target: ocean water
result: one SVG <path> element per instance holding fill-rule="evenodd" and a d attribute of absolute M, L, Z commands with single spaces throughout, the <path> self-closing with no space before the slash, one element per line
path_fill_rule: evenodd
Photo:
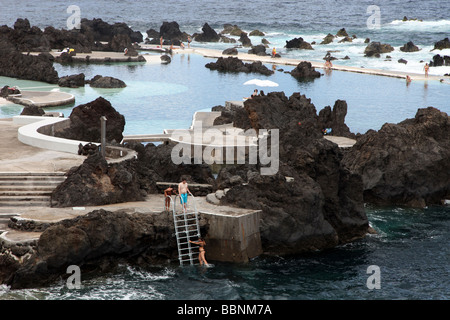
<path fill-rule="evenodd" d="M 276 300 L 317 299 L 450 299 L 449 267 L 450 257 L 450 207 L 415 209 L 366 207 L 369 222 L 379 233 L 325 252 L 290 257 L 259 257 L 247 264 L 214 263 L 214 268 L 181 268 L 176 265 L 152 266 L 142 269 L 122 265 L 116 272 L 82 278 L 82 289 L 70 290 L 62 281 L 48 288 L 15 290 L 0 285 L 0 299 L 16 300 L 31 299 L 45 300 L 102 299 L 156 300 L 201 299 L 209 300 L 260 299 Z M 282 56 L 321 62 L 328 50 L 336 51 L 331 55 L 341 58 L 348 55 L 351 60 L 335 60 L 334 64 L 422 73 L 423 61 L 429 61 L 435 53 L 450 55 L 450 50 L 430 52 L 435 42 L 450 35 L 450 2 L 446 0 L 424 1 L 379 0 L 375 1 L 297 1 L 257 0 L 237 1 L 195 0 L 187 2 L 178 0 L 137 2 L 133 1 L 79 1 L 75 2 L 41 0 L 11 2 L 0 11 L 0 24 L 11 26 L 18 17 L 28 18 L 33 25 L 43 28 L 49 25 L 64 29 L 68 16 L 67 7 L 72 4 L 79 5 L 82 18 L 101 18 L 109 23 L 124 22 L 143 33 L 151 27 L 158 30 L 163 21 L 178 21 L 181 30 L 190 33 L 199 32 L 206 21 L 219 32 L 225 23 L 236 24 L 246 31 L 259 29 Z M 65 66 L 55 65 L 60 76 L 84 72 L 87 79 L 99 74 L 120 78 L 128 84 L 124 89 L 60 88 L 43 83 L 0 77 L 0 85 L 16 85 L 23 89 L 59 90 L 76 94 L 76 104 L 47 110 L 59 111 L 68 116 L 75 105 L 89 102 L 100 96 L 106 97 L 126 119 L 125 134 L 160 133 L 165 129 L 186 128 L 190 126 L 194 112 L 225 104 L 226 100 L 241 100 L 255 89 L 242 84 L 252 78 L 269 79 L 280 85 L 274 88 L 262 88 L 265 92 L 282 91 L 288 96 L 295 92 L 305 94 L 319 110 L 341 98 L 349 103 L 346 122 L 352 131 L 363 133 L 370 129 L 378 129 L 386 122 L 395 123 L 414 116 L 418 108 L 433 106 L 450 114 L 450 86 L 434 81 L 414 81 L 408 87 L 402 79 L 334 71 L 314 81 L 300 82 L 281 70 L 268 77 L 252 74 L 222 74 L 203 67 L 212 60 L 194 54 L 176 54 L 169 65 L 145 63 Z M 285 41 L 300 36 L 309 42 L 319 42 L 329 33 L 335 34 L 342 27 L 358 37 L 351 43 L 316 45 L 312 51 L 283 49 Z M 396 50 L 390 54 L 391 60 L 363 57 L 365 38 L 393 45 Z M 380 289 L 367 288 L 368 268 L 373 265 L 380 267 Z M 377 5 L 380 10 L 380 29 L 367 28 L 367 21 L 371 14 L 366 11 L 370 5 Z M 14 104 L 0 105 L 0 117 L 5 118 L 20 114 L 22 107 Z M 411 40 L 422 49 L 416 53 L 401 53 L 398 48 Z M 225 49 L 231 45 L 221 43 L 209 44 L 193 42 L 192 46 Z M 430 69 L 430 74 L 442 75 L 450 71 L 449 66 Z M 404 16 L 424 20 L 402 22 Z M 293 67 L 277 65 L 276 69 L 288 71 Z M 253 44 L 258 44 L 263 37 L 251 37 Z M 397 62 L 401 57 L 409 61 L 406 65 Z"/>
<path fill-rule="evenodd" d="M 358 300 L 362 299 L 403 300 L 446 300 L 450 298 L 449 264 L 450 250 L 450 209 L 433 208 L 409 210 L 398 208 L 367 208 L 368 217 L 377 234 L 368 236 L 363 239 L 323 252 L 291 257 L 258 257 L 246 264 L 216 263 L 211 268 L 197 267 L 180 267 L 176 265 L 154 266 L 139 268 L 123 265 L 117 268 L 116 272 L 86 277 L 81 273 L 81 289 L 68 289 L 65 282 L 61 281 L 48 288 L 16 290 L 10 290 L 5 286 L 0 286 L 0 299 L 55 300 L 110 300 L 114 299 L 129 300 L 306 300 Z M 367 272 L 370 265 L 379 267 L 380 280 L 378 289 L 372 289 L 366 284 L 373 272 Z"/>

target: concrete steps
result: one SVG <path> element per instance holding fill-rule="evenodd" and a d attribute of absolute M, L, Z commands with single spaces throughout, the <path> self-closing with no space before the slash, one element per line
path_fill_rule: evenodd
<path fill-rule="evenodd" d="M 0 172 L 0 208 L 5 207 L 50 206 L 51 192 L 66 179 L 64 173 L 53 172 L 49 173 L 22 173 Z"/>

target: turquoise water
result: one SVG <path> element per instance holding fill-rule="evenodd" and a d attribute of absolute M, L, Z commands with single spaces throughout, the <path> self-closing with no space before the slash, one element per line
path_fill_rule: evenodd
<path fill-rule="evenodd" d="M 371 208 L 366 210 L 370 222 L 379 233 L 334 249 L 302 256 L 284 257 L 259 257 L 246 264 L 215 263 L 215 267 L 206 269 L 181 268 L 176 265 L 150 266 L 144 269 L 121 265 L 115 272 L 88 276 L 82 273 L 82 289 L 70 291 L 62 281 L 47 288 L 20 290 L 13 290 L 0 285 L 0 299 L 70 300 L 75 299 L 141 300 L 178 299 L 265 299 L 269 300 L 300 299 L 420 299 L 449 300 L 450 296 L 449 264 L 450 258 L 450 207 L 417 210 L 397 208 Z M 92 1 L 81 0 L 76 3 L 80 7 L 82 18 L 101 18 L 109 23 L 126 22 L 135 30 L 144 32 L 150 28 L 159 29 L 163 21 L 178 21 L 181 30 L 190 33 L 199 32 L 206 21 L 219 33 L 225 23 L 238 24 L 246 33 L 258 28 L 283 57 L 321 61 L 328 50 L 338 50 L 332 54 L 339 58 L 349 55 L 350 60 L 337 60 L 333 64 L 421 73 L 425 61 L 429 61 L 434 54 L 450 55 L 450 49 L 432 52 L 433 43 L 450 35 L 450 2 L 446 0 L 423 1 L 413 0 L 311 1 L 246 0 L 229 2 L 212 0 L 186 2 L 177 0 L 135 2 L 130 0 L 118 1 L 114 0 Z M 103 95 L 126 119 L 125 134 L 160 133 L 165 129 L 188 128 L 195 111 L 208 110 L 229 100 L 241 100 L 255 89 L 242 84 L 252 78 L 269 79 L 280 84 L 275 88 L 261 88 L 265 91 L 284 91 L 288 97 L 294 92 L 305 94 L 319 110 L 341 98 L 348 103 L 347 124 L 354 133 L 380 128 L 386 122 L 395 123 L 414 116 L 418 108 L 433 106 L 450 114 L 450 86 L 432 81 L 413 81 L 409 86 L 401 79 L 334 71 L 329 75 L 307 82 L 300 82 L 280 71 L 268 77 L 253 74 L 221 74 L 203 67 L 207 62 L 214 61 L 194 54 L 174 55 L 170 65 L 136 63 L 128 64 L 55 66 L 60 76 L 84 72 L 88 79 L 98 74 L 117 77 L 129 85 L 124 89 L 60 88 L 43 83 L 0 77 L 0 85 L 17 85 L 23 89 L 45 86 L 39 90 L 59 90 L 73 93 L 77 97 L 74 105 L 47 110 L 63 112 L 68 117 L 74 106 L 87 103 Z M 41 28 L 51 25 L 57 28 L 65 28 L 68 15 L 66 2 L 49 0 L 36 1 L 22 0 L 10 2 L 0 10 L 0 22 L 11 27 L 18 17 L 28 18 L 32 24 Z M 309 42 L 320 42 L 327 33 L 335 34 L 342 27 L 359 38 L 350 43 L 314 45 L 314 51 L 284 50 L 285 41 L 300 36 Z M 365 37 L 395 46 L 391 61 L 364 57 Z M 376 4 L 381 10 L 381 28 L 367 29 L 367 7 Z M 367 268 L 372 265 L 380 266 L 381 289 L 367 289 Z M 0 105 L 0 117 L 5 118 L 20 114 L 22 105 Z M 421 48 L 420 52 L 404 54 L 398 48 L 411 40 Z M 224 50 L 229 44 L 202 44 L 194 41 L 193 45 Z M 450 66 L 430 69 L 430 74 L 442 75 L 450 72 Z M 404 17 L 424 19 L 422 21 L 400 21 Z M 261 37 L 250 37 L 254 44 L 261 42 Z M 401 57 L 409 61 L 406 65 L 397 62 Z M 372 314 L 374 310 L 365 310 L 365 315 Z M 287 71 L 293 67 L 277 66 Z"/>
<path fill-rule="evenodd" d="M 48 90 L 59 90 L 72 93 L 76 98 L 75 106 L 89 102 L 103 95 L 126 119 L 125 134 L 161 133 L 165 129 L 175 129 L 188 128 L 191 124 L 193 114 L 197 111 L 208 111 L 216 105 L 224 105 L 226 100 L 239 100 L 250 95 L 254 88 L 243 84 L 247 81 L 255 78 L 262 79 L 269 79 L 279 84 L 278 87 L 259 88 L 266 92 L 283 90 L 288 97 L 294 92 L 299 92 L 309 98 L 316 107 L 317 111 L 328 105 L 333 106 L 337 99 L 347 100 L 349 110 L 345 121 L 353 133 L 364 133 L 371 128 L 377 130 L 386 122 L 396 123 L 414 116 L 418 108 L 433 106 L 450 114 L 450 86 L 436 81 L 415 81 L 407 87 L 403 79 L 336 71 L 326 74 L 320 78 L 306 82 L 298 81 L 289 74 L 277 70 L 272 76 L 264 76 L 257 74 L 231 74 L 212 71 L 204 66 L 207 62 L 216 61 L 197 54 L 175 54 L 170 65 L 142 63 L 103 65 L 91 64 L 76 64 L 72 66 L 55 65 L 60 76 L 75 74 L 83 72 L 88 80 L 98 74 L 116 77 L 125 81 L 128 87 L 121 89 L 102 89 L 92 88 L 88 85 L 79 89 L 59 88 L 41 83 L 22 81 L 16 82 L 11 79 L 0 77 L 0 85 L 16 83 L 21 88 L 48 86 Z M 9 117 L 20 114 L 22 106 L 0 106 L 0 117 Z M 49 108 L 48 111 L 60 111 L 68 118 L 74 105 L 65 107 Z M 292 66 L 277 65 L 276 69 L 292 70 Z M 270 69 L 274 65 L 265 65 Z"/>

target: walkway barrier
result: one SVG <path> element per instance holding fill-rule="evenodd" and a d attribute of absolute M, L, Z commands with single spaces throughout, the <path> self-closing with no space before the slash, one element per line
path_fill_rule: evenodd
<path fill-rule="evenodd" d="M 16 116 L 12 118 L 14 124 L 22 125 L 18 130 L 18 139 L 23 143 L 36 147 L 57 151 L 78 154 L 80 144 L 84 146 L 90 142 L 78 140 L 74 140 L 56 137 L 52 136 L 57 128 L 61 128 L 68 127 L 70 123 L 70 119 L 66 118 L 33 116 Z M 108 160 L 109 163 L 118 162 L 133 158 L 137 156 L 137 153 L 133 150 L 125 148 L 113 146 L 106 146 L 106 157 L 113 158 Z M 92 143 L 99 146 L 101 143 Z"/>

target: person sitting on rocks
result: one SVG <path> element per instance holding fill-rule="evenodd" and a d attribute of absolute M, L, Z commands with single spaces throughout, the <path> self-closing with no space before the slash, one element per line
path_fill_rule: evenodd
<path fill-rule="evenodd" d="M 251 99 L 257 96 L 258 96 L 258 91 L 259 90 L 255 89 L 250 97 L 244 97 L 245 101 L 247 99 Z"/>

